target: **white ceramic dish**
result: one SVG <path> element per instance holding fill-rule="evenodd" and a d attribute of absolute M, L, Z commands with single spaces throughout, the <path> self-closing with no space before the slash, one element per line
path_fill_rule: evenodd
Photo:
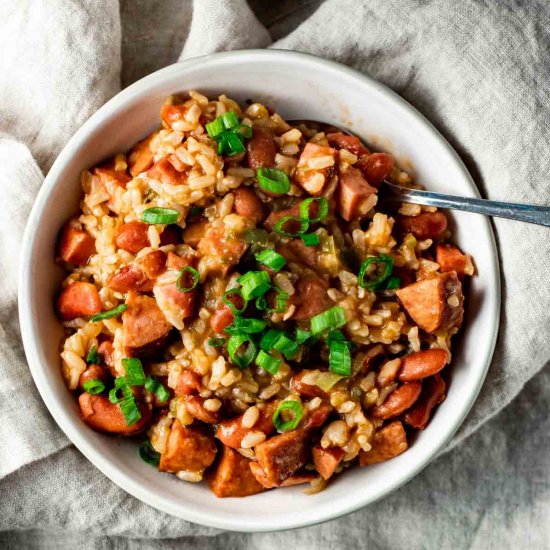
<path fill-rule="evenodd" d="M 456 346 L 449 394 L 424 432 L 420 433 L 408 451 L 393 460 L 366 468 L 356 468 L 338 477 L 324 492 L 306 497 L 301 487 L 278 490 L 242 499 L 217 499 L 204 484 L 181 483 L 175 476 L 163 475 L 139 459 L 136 442 L 110 437 L 92 431 L 80 421 L 75 397 L 67 390 L 60 375 L 58 349 L 62 331 L 53 309 L 54 298 L 63 272 L 53 263 L 56 238 L 63 223 L 78 210 L 80 196 L 79 173 L 109 156 L 126 149 L 158 125 L 159 109 L 166 95 L 195 88 L 210 96 L 223 92 L 241 101 L 251 98 L 273 105 L 287 119 L 318 119 L 347 127 L 377 146 L 394 154 L 404 169 L 413 167 L 416 178 L 430 189 L 476 197 L 477 191 L 462 162 L 440 134 L 415 110 L 393 92 L 369 78 L 342 65 L 305 54 L 272 50 L 253 50 L 210 55 L 173 65 L 142 79 L 113 98 L 84 124 L 63 150 L 47 176 L 30 215 L 23 244 L 19 297 L 19 313 L 25 349 L 34 380 L 52 416 L 80 451 L 109 478 L 132 495 L 161 510 L 190 521 L 224 529 L 246 531 L 269 531 L 305 526 L 346 514 L 385 496 L 413 477 L 433 459 L 461 424 L 480 390 L 493 352 L 498 326 L 500 298 L 498 261 L 490 224 L 483 216 L 455 212 L 456 242 L 475 258 L 477 272 L 468 291 L 464 334 Z"/>

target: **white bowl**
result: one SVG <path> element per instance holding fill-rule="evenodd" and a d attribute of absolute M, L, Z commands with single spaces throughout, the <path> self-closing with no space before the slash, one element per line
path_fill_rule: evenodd
<path fill-rule="evenodd" d="M 301 53 L 271 50 L 251 50 L 210 55 L 173 65 L 144 78 L 118 94 L 88 120 L 65 147 L 48 174 L 32 210 L 24 237 L 19 294 L 19 312 L 25 350 L 34 380 L 52 416 L 75 445 L 100 470 L 123 489 L 153 507 L 187 520 L 223 529 L 246 531 L 269 531 L 306 526 L 346 514 L 387 495 L 415 475 L 433 459 L 461 424 L 478 394 L 492 356 L 498 325 L 500 298 L 497 256 L 490 224 L 486 218 L 474 214 L 454 213 L 456 242 L 475 258 L 477 273 L 468 290 L 464 334 L 455 350 L 449 394 L 424 432 L 420 433 L 406 453 L 388 462 L 365 468 L 354 468 L 335 479 L 324 492 L 308 497 L 301 487 L 281 489 L 242 499 L 217 499 L 205 484 L 190 484 L 160 473 L 140 460 L 135 442 L 95 433 L 80 421 L 75 397 L 67 390 L 60 374 L 58 348 L 62 330 L 54 312 L 54 297 L 63 274 L 54 262 L 55 241 L 62 224 L 77 212 L 81 191 L 78 178 L 81 170 L 127 148 L 158 126 L 160 105 L 168 94 L 195 89 L 212 96 L 222 93 L 241 101 L 251 98 L 271 105 L 287 119 L 318 119 L 347 127 L 375 145 L 394 154 L 404 168 L 413 169 L 416 178 L 432 190 L 477 197 L 476 187 L 459 158 L 438 132 L 399 96 L 375 81 L 342 65 Z"/>

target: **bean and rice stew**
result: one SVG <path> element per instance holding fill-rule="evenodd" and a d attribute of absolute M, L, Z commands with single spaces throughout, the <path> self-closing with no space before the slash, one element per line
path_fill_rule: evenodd
<path fill-rule="evenodd" d="M 380 207 L 378 191 L 384 179 L 414 188 L 410 175 L 398 168 L 389 154 L 372 152 L 356 137 L 336 131 L 324 132 L 304 124 L 291 125 L 269 107 L 255 102 L 244 107 L 222 94 L 216 101 L 192 91 L 187 100 L 171 96 L 161 108 L 161 127 L 125 153 L 82 173 L 83 197 L 80 214 L 66 223 L 59 238 L 58 257 L 68 271 L 57 299 L 57 310 L 66 330 L 61 353 L 63 378 L 77 396 L 83 422 L 96 431 L 137 438 L 136 450 L 146 462 L 189 483 L 206 479 L 217 497 L 242 497 L 274 488 L 308 483 L 306 493 L 320 492 L 332 478 L 354 465 L 367 467 L 406 452 L 411 434 L 426 427 L 436 406 L 445 399 L 451 337 L 459 330 L 463 317 L 462 281 L 475 271 L 470 257 L 451 244 L 446 215 L 434 208 L 408 204 Z"/>

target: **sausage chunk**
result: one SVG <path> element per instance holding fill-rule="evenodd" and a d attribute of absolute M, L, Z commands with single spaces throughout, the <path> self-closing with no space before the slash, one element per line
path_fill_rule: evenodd
<path fill-rule="evenodd" d="M 246 142 L 247 158 L 246 162 L 249 167 L 255 171 L 263 167 L 273 167 L 275 164 L 275 157 L 277 153 L 277 147 L 272 134 L 269 130 L 257 127 L 254 128 L 252 137 Z"/>
<path fill-rule="evenodd" d="M 355 166 L 362 171 L 369 184 L 378 188 L 382 181 L 391 175 L 394 167 L 394 161 L 392 157 L 385 153 L 374 153 L 366 157 L 361 158 L 355 165 Z"/>
<path fill-rule="evenodd" d="M 265 217 L 263 205 L 260 199 L 252 189 L 248 187 L 240 187 L 232 191 L 235 197 L 234 205 L 234 209 L 236 213 L 242 216 L 253 220 L 255 224 L 261 223 Z"/>
<path fill-rule="evenodd" d="M 300 279 L 296 286 L 296 294 L 294 298 L 296 306 L 292 319 L 297 320 L 307 320 L 314 316 L 319 314 L 332 307 L 335 303 L 327 296 L 328 285 L 323 279 L 316 277 L 310 276 Z"/>
<path fill-rule="evenodd" d="M 436 262 L 439 264 L 441 272 L 448 272 L 455 271 L 459 277 L 464 275 L 468 265 L 468 257 L 455 247 L 447 244 L 448 245 L 437 245 L 436 250 Z"/>
<path fill-rule="evenodd" d="M 143 403 L 137 402 L 141 413 L 141 419 L 135 424 L 128 426 L 119 405 L 111 403 L 106 395 L 100 394 L 93 395 L 86 393 L 82 393 L 79 397 L 79 403 L 82 420 L 89 426 L 96 431 L 127 436 L 134 435 L 144 430 L 149 424 L 151 417 L 151 410 Z"/>
<path fill-rule="evenodd" d="M 437 374 L 429 378 L 424 382 L 421 396 L 413 406 L 404 416 L 405 423 L 415 428 L 423 430 L 429 422 L 433 408 L 445 400 L 446 394 L 446 384 L 440 375 Z"/>
<path fill-rule="evenodd" d="M 221 308 L 216 310 L 213 314 L 210 320 L 210 324 L 212 328 L 215 332 L 219 334 L 223 334 L 226 327 L 232 324 L 235 318 L 234 314 L 225 303 Z"/>
<path fill-rule="evenodd" d="M 162 340 L 170 331 L 172 327 L 158 306 L 154 298 L 133 292 L 129 292 L 126 302 L 127 310 L 122 314 L 123 328 L 123 338 L 124 346 L 128 348 L 131 352 L 138 353 L 144 347 Z"/>
<path fill-rule="evenodd" d="M 60 237 L 59 246 L 59 255 L 63 261 L 76 265 L 81 266 L 85 265 L 90 257 L 96 252 L 94 238 L 85 231 L 76 227 L 73 223 L 69 222 L 63 229 Z"/>
<path fill-rule="evenodd" d="M 344 220 L 349 221 L 362 218 L 376 205 L 377 201 L 376 188 L 369 185 L 358 169 L 350 166 L 345 172 L 340 174 L 339 183 L 337 189 L 337 210 Z"/>
<path fill-rule="evenodd" d="M 306 463 L 308 456 L 308 447 L 309 445 L 307 433 L 302 430 L 294 430 L 273 437 L 255 447 L 255 452 L 259 466 L 262 470 L 267 482 L 276 486 L 280 485 Z"/>
<path fill-rule="evenodd" d="M 183 239 L 184 243 L 196 248 L 201 240 L 205 236 L 208 226 L 208 222 L 205 220 L 201 220 L 187 225 L 183 232 Z"/>
<path fill-rule="evenodd" d="M 317 196 L 321 195 L 325 187 L 333 174 L 336 161 L 337 151 L 332 148 L 311 143 L 307 143 L 298 161 L 295 177 L 295 182 L 311 195 Z"/>
<path fill-rule="evenodd" d="M 102 184 L 112 200 L 115 196 L 118 189 L 125 189 L 127 184 L 132 178 L 124 171 L 114 169 L 114 163 L 111 162 L 95 168 L 94 167 L 93 174 L 99 177 Z"/>
<path fill-rule="evenodd" d="M 181 121 L 183 122 L 188 109 L 184 104 L 174 105 L 166 104 L 162 106 L 160 114 L 161 120 L 169 127 L 173 127 L 173 124 Z"/>
<path fill-rule="evenodd" d="M 134 177 L 147 170 L 153 165 L 153 153 L 150 147 L 151 142 L 158 132 L 154 132 L 142 141 L 140 141 L 133 146 L 128 155 L 128 166 L 130 174 Z"/>
<path fill-rule="evenodd" d="M 159 180 L 163 183 L 173 185 L 183 185 L 187 183 L 187 172 L 181 172 L 176 169 L 167 156 L 165 156 L 158 160 L 147 172 L 148 177 Z"/>
<path fill-rule="evenodd" d="M 440 330 L 448 330 L 454 327 L 460 327 L 464 315 L 462 286 L 455 272 L 448 272 L 412 284 L 396 291 L 397 296 L 409 315 L 420 328 L 430 333 Z"/>
<path fill-rule="evenodd" d="M 69 321 L 78 317 L 95 315 L 101 312 L 102 306 L 97 288 L 91 283 L 77 281 L 70 284 L 63 289 L 57 300 L 57 309 L 62 320 Z"/>
<path fill-rule="evenodd" d="M 390 394 L 382 404 L 374 407 L 370 410 L 372 418 L 381 419 L 388 419 L 398 416 L 412 406 L 416 402 L 420 395 L 422 388 L 421 382 L 409 382 L 401 385 Z"/>
<path fill-rule="evenodd" d="M 371 154 L 370 151 L 366 148 L 358 137 L 345 134 L 341 132 L 336 132 L 334 133 L 328 133 L 326 136 L 331 146 L 338 149 L 344 149 L 359 157 Z"/>
<path fill-rule="evenodd" d="M 237 264 L 247 248 L 247 243 L 233 234 L 223 227 L 212 227 L 207 230 L 205 234 L 198 244 L 197 249 L 200 254 L 204 257 L 208 257 L 209 274 L 216 276 L 226 276 L 230 269 Z"/>
<path fill-rule="evenodd" d="M 310 430 L 318 428 L 324 424 L 327 420 L 333 410 L 333 406 L 328 403 L 321 403 L 319 406 L 311 411 L 309 411 L 303 423 L 303 430 Z"/>
<path fill-rule="evenodd" d="M 181 471 L 202 472 L 213 463 L 216 455 L 216 447 L 213 437 L 196 428 L 184 426 L 177 419 L 173 421 L 167 443 L 166 450 L 160 457 L 159 470 L 163 472 L 171 472 L 173 473 Z"/>
<path fill-rule="evenodd" d="M 253 426 L 249 428 L 242 425 L 243 415 L 233 419 L 220 423 L 216 431 L 216 437 L 226 446 L 237 449 L 241 447 L 241 443 L 244 437 L 253 431 L 260 431 L 267 435 L 271 434 L 274 429 L 272 418 L 274 407 L 271 403 L 262 408 L 258 407 L 260 410 L 259 418 Z"/>
<path fill-rule="evenodd" d="M 402 358 L 401 370 L 399 374 L 399 379 L 404 382 L 422 379 L 435 374 L 444 368 L 449 358 L 447 351 L 440 349 L 430 349 L 428 350 L 412 353 Z"/>
<path fill-rule="evenodd" d="M 400 421 L 395 421 L 385 426 L 375 433 L 372 442 L 372 448 L 369 452 L 360 451 L 359 461 L 361 466 L 369 465 L 385 461 L 397 456 L 407 450 L 408 445 L 405 431 Z"/>
<path fill-rule="evenodd" d="M 324 449 L 319 446 L 313 448 L 312 453 L 313 463 L 315 468 L 324 479 L 327 480 L 332 476 L 340 463 L 344 455 L 344 450 L 339 447 L 331 447 Z"/>
<path fill-rule="evenodd" d="M 447 227 L 447 218 L 443 212 L 438 211 L 436 212 L 425 212 L 417 216 L 407 217 L 399 217 L 398 222 L 399 226 L 419 239 L 435 239 L 441 236 Z"/>
<path fill-rule="evenodd" d="M 180 397 L 194 394 L 198 394 L 202 389 L 202 381 L 200 375 L 192 371 L 185 369 L 181 373 L 178 377 L 174 391 L 176 396 Z"/>
<path fill-rule="evenodd" d="M 265 489 L 255 478 L 249 466 L 251 461 L 236 451 L 226 446 L 223 446 L 222 454 L 215 470 L 209 480 L 209 486 L 216 496 L 220 498 L 231 497 L 243 497 L 256 494 L 261 492 Z"/>
<path fill-rule="evenodd" d="M 140 250 L 151 245 L 148 236 L 148 226 L 146 223 L 138 221 L 132 221 L 127 223 L 122 224 L 117 231 L 115 238 L 115 242 L 116 246 L 133 254 L 137 254 Z"/>

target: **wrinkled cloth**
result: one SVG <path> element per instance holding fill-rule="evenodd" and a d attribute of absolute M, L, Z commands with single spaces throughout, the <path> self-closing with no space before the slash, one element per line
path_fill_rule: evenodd
<path fill-rule="evenodd" d="M 126 0 L 119 6 L 116 0 L 33 1 L 13 0 L 0 4 L 0 189 L 3 199 L 0 211 L 0 487 L 0 529 L 86 532 L 95 536 L 154 538 L 216 534 L 215 530 L 191 524 L 157 512 L 117 488 L 79 454 L 51 419 L 32 382 L 20 340 L 16 306 L 18 257 L 25 222 L 44 175 L 63 146 L 87 118 L 122 87 L 167 64 L 194 56 L 230 49 L 270 47 L 303 51 L 340 61 L 387 84 L 422 112 L 445 136 L 463 158 L 485 198 L 542 204 L 550 202 L 547 180 L 550 158 L 546 153 L 550 139 L 550 105 L 547 98 L 550 75 L 550 7 L 544 2 L 513 0 L 465 0 L 457 4 L 441 0 L 306 1 L 234 0 Z M 416 480 L 385 501 L 337 521 L 301 532 L 317 533 L 335 547 L 357 535 L 356 546 L 369 537 L 372 547 L 404 547 L 411 541 L 405 529 L 395 529 L 395 525 L 417 526 L 423 517 L 436 517 L 440 505 L 457 507 L 458 513 L 469 514 L 468 507 L 443 497 L 446 493 L 465 498 L 474 494 L 457 490 L 465 484 L 482 485 L 484 473 L 473 467 L 484 443 L 491 445 L 491 430 L 511 429 L 493 422 L 471 441 L 462 441 L 512 400 L 550 358 L 549 276 L 545 260 L 550 257 L 550 241 L 547 228 L 496 219 L 494 224 L 501 262 L 503 306 L 496 352 L 480 397 L 451 445 L 463 444 L 422 473 L 423 484 Z M 529 428 L 528 419 L 519 414 L 509 417 L 516 427 L 510 438 Z M 550 483 L 548 475 L 536 479 L 546 497 Z M 494 455 L 493 469 L 504 468 L 506 456 Z M 457 529 L 448 515 L 436 529 Z M 422 547 L 438 548 L 437 539 L 434 535 Z M 251 540 L 282 542 L 284 535 Z M 462 469 L 445 478 L 443 470 L 456 467 Z M 528 463 L 537 448 L 523 458 Z"/>

